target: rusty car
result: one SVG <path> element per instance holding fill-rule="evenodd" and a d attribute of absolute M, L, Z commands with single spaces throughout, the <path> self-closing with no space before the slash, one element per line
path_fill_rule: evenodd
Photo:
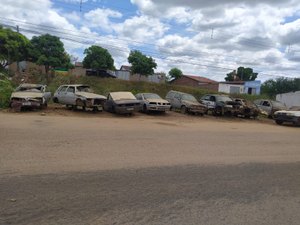
<path fill-rule="evenodd" d="M 283 110 L 287 110 L 287 107 L 282 103 L 278 101 L 275 101 L 267 99 L 257 99 L 259 100 L 255 100 L 254 103 L 261 111 L 262 113 L 266 115 L 270 118 L 273 118 L 273 116 L 276 111 Z"/>
<path fill-rule="evenodd" d="M 237 116 L 241 116 L 247 118 L 257 118 L 260 112 L 259 108 L 253 103 L 244 99 L 240 98 L 234 98 L 233 100 L 237 103 L 239 104 L 239 108 L 235 111 L 235 115 Z"/>
<path fill-rule="evenodd" d="M 176 110 L 180 110 L 180 112 L 184 114 L 189 113 L 191 113 L 197 115 L 204 115 L 207 111 L 207 107 L 204 105 L 198 102 L 194 96 L 193 95 L 177 91 L 174 91 L 172 90 L 168 92 L 166 96 L 166 100 L 170 102 L 171 106 L 171 109 Z"/>
<path fill-rule="evenodd" d="M 95 111 L 102 111 L 104 102 L 106 98 L 105 96 L 93 93 L 92 89 L 87 85 L 77 84 L 73 84 L 71 85 L 62 85 L 58 88 L 54 94 L 53 98 L 53 102 L 65 105 L 68 107 L 73 107 L 71 108 L 76 109 L 77 107 L 81 107 L 84 110 L 88 109 L 86 108 L 92 109 Z"/>
<path fill-rule="evenodd" d="M 126 114 L 130 115 L 134 113 L 135 112 L 140 111 L 141 107 L 141 102 L 138 100 L 136 98 L 131 92 L 110 92 L 107 97 L 106 101 L 104 104 L 104 109 L 109 112 L 120 114 Z"/>
<path fill-rule="evenodd" d="M 42 84 L 32 84 L 24 83 L 20 85 L 19 85 L 11 95 L 9 104 L 11 108 L 17 111 L 21 111 L 24 108 L 39 109 L 47 107 L 48 102 L 51 98 L 51 92 L 47 92 L 46 89 L 47 86 Z"/>
<path fill-rule="evenodd" d="M 163 112 L 169 111 L 171 106 L 171 105 L 167 100 L 163 99 L 158 95 L 154 93 L 140 93 L 136 95 L 136 98 L 141 101 L 141 110 L 146 113 L 150 111 Z"/>

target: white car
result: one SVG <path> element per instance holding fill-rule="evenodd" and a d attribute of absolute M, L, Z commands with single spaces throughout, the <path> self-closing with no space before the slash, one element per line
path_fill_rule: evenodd
<path fill-rule="evenodd" d="M 63 85 L 58 88 L 55 93 L 53 97 L 53 101 L 56 103 L 62 104 L 67 106 L 68 107 L 77 108 L 77 106 L 82 107 L 83 111 L 87 108 L 91 108 L 95 111 L 101 110 L 102 112 L 103 107 L 102 107 L 106 98 L 105 96 L 92 93 L 92 91 L 89 86 L 77 84 L 78 85 Z"/>
<path fill-rule="evenodd" d="M 171 104 L 166 100 L 162 99 L 159 95 L 152 93 L 140 93 L 136 95 L 136 98 L 141 101 L 142 107 L 142 111 L 145 112 L 154 111 L 161 112 L 165 112 L 170 110 Z"/>
<path fill-rule="evenodd" d="M 286 122 L 291 123 L 293 123 L 295 125 L 300 125 L 300 108 L 299 106 L 297 107 L 293 107 L 289 110 L 284 110 L 276 111 L 273 116 L 276 123 L 280 125 Z"/>

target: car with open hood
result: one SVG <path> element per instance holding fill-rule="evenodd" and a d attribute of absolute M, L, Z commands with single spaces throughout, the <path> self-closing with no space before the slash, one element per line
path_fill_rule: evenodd
<path fill-rule="evenodd" d="M 80 107 L 84 110 L 87 108 L 93 109 L 95 111 L 101 110 L 103 109 L 103 105 L 106 98 L 105 96 L 93 93 L 92 89 L 87 85 L 77 84 L 74 84 L 70 85 L 62 85 L 58 88 L 54 94 L 53 98 L 53 102 L 65 105 L 68 107 L 72 107 L 75 108 Z"/>
<path fill-rule="evenodd" d="M 18 111 L 19 111 L 23 108 L 42 108 L 47 107 L 47 103 L 51 98 L 51 92 L 47 92 L 46 89 L 47 86 L 42 84 L 31 84 L 25 83 L 20 85 L 16 88 L 16 90 L 11 94 L 10 103 L 10 107 Z"/>
<path fill-rule="evenodd" d="M 142 104 L 141 110 L 144 112 L 154 111 L 159 112 L 165 112 L 170 110 L 171 105 L 167 100 L 163 99 L 158 95 L 154 93 L 140 93 L 136 95 L 136 98 L 141 101 L 141 106 Z"/>
<path fill-rule="evenodd" d="M 171 91 L 168 92 L 166 96 L 166 100 L 170 102 L 171 106 L 172 109 L 181 111 L 181 113 L 191 113 L 195 114 L 204 115 L 207 111 L 207 107 L 204 105 L 198 102 L 196 98 L 193 95 L 186 93 L 171 90 Z"/>
<path fill-rule="evenodd" d="M 113 113 L 124 114 L 131 114 L 135 112 L 140 111 L 141 107 L 141 102 L 138 100 L 136 98 L 131 92 L 110 92 L 107 97 L 104 107 L 105 110 Z"/>
<path fill-rule="evenodd" d="M 226 95 L 212 94 L 206 94 L 201 98 L 201 102 L 205 105 L 207 106 L 208 110 L 212 112 L 212 114 L 217 115 L 215 116 L 230 115 L 235 115 L 240 108 L 240 107 L 239 103 L 235 102 L 233 99 Z"/>
<path fill-rule="evenodd" d="M 278 101 L 275 101 L 267 99 L 258 99 L 254 101 L 254 104 L 260 109 L 262 113 L 266 115 L 270 118 L 273 118 L 273 116 L 276 111 L 283 110 L 287 110 L 287 107 L 282 103 Z"/>
<path fill-rule="evenodd" d="M 276 123 L 280 125 L 284 123 L 291 123 L 295 125 L 300 125 L 300 106 L 295 106 L 287 110 L 280 110 L 275 112 L 273 116 L 274 119 Z"/>

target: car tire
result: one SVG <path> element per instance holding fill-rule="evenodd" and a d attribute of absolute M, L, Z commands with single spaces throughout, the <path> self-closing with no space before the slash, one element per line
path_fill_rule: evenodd
<path fill-rule="evenodd" d="M 223 115 L 222 110 L 222 108 L 220 107 L 216 107 L 213 112 L 214 115 L 217 116 L 222 116 Z"/>
<path fill-rule="evenodd" d="M 85 111 L 86 105 L 85 107 L 85 102 L 83 100 L 79 99 L 77 99 L 76 102 L 76 106 L 81 106 L 83 111 Z"/>
<path fill-rule="evenodd" d="M 181 110 L 180 110 L 182 114 L 186 114 L 187 113 L 187 109 L 186 106 L 181 106 Z"/>
<path fill-rule="evenodd" d="M 283 121 L 281 120 L 275 120 L 276 124 L 281 125 L 283 124 Z"/>
<path fill-rule="evenodd" d="M 59 103 L 59 102 L 58 98 L 53 98 L 53 102 L 55 103 Z"/>

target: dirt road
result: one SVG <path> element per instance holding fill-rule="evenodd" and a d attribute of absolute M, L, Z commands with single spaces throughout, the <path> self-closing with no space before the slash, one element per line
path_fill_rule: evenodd
<path fill-rule="evenodd" d="M 163 116 L 146 116 L 138 114 L 134 117 L 119 117 L 108 114 L 65 114 L 61 113 L 30 113 L 18 114 L 0 113 L 0 206 L 0 224 L 166 224 L 298 224 L 300 220 L 300 162 L 300 128 L 285 126 L 278 126 L 271 123 L 261 123 L 257 121 L 203 118 L 182 115 L 173 113 Z"/>

